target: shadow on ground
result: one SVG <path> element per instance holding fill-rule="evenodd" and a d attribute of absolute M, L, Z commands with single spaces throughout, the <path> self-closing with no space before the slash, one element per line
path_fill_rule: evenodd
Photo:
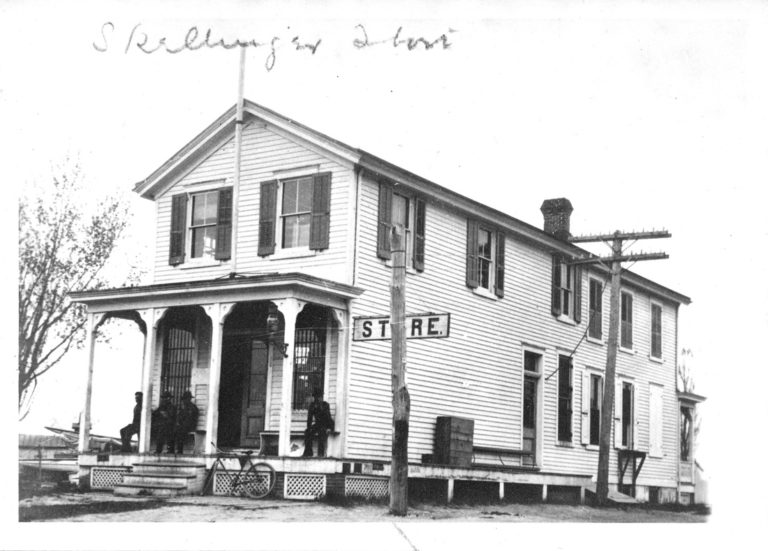
<path fill-rule="evenodd" d="M 141 510 L 148 510 L 163 507 L 163 502 L 157 501 L 148 501 L 146 502 L 104 502 L 73 504 L 49 505 L 33 505 L 19 509 L 19 521 L 24 522 L 73 517 L 90 514 L 120 513 Z"/>

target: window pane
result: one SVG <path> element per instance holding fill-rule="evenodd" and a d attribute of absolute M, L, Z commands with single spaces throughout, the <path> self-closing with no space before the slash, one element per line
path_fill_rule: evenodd
<path fill-rule="evenodd" d="M 212 191 L 193 195 L 192 218 L 192 226 L 208 224 L 215 224 L 217 220 L 218 200 L 218 191 Z"/>
<path fill-rule="evenodd" d="M 400 225 L 408 228 L 409 208 L 408 199 L 394 193 L 392 201 L 392 218 L 391 220 L 394 225 Z"/>
<path fill-rule="evenodd" d="M 285 248 L 308 246 L 309 242 L 309 236 L 311 215 L 307 214 L 298 215 L 285 217 L 283 223 L 283 242 L 282 247 Z"/>
<path fill-rule="evenodd" d="M 298 186 L 296 180 L 289 180 L 284 183 L 282 213 L 284 215 L 292 214 L 297 212 L 297 190 Z"/>
<path fill-rule="evenodd" d="M 312 193 L 313 191 L 312 178 L 303 178 L 298 180 L 297 201 L 297 208 L 296 212 L 311 212 L 312 208 Z"/>

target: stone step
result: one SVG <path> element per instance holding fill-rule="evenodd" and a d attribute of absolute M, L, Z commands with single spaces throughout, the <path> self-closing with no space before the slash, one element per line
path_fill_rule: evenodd
<path fill-rule="evenodd" d="M 205 465 L 201 463 L 174 463 L 141 462 L 133 464 L 133 472 L 140 474 L 183 474 L 193 476 L 203 476 L 205 472 Z"/>
<path fill-rule="evenodd" d="M 150 486 L 156 484 L 160 485 L 165 484 L 171 484 L 182 483 L 188 486 L 194 484 L 198 477 L 193 475 L 166 473 L 126 473 L 123 477 L 123 482 L 127 484 L 137 484 Z"/>

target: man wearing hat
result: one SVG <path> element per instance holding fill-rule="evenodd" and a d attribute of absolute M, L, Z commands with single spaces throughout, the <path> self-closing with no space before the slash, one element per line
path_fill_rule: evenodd
<path fill-rule="evenodd" d="M 121 451 L 124 452 L 132 452 L 131 443 L 131 439 L 134 434 L 138 435 L 140 430 L 140 422 L 143 396 L 142 392 L 135 392 L 135 400 L 136 404 L 133 411 L 133 419 L 131 423 L 120 429 L 120 433 L 122 442 Z"/>
<path fill-rule="evenodd" d="M 156 438 L 156 453 L 161 454 L 167 442 L 169 454 L 174 452 L 174 433 L 176 417 L 176 409 L 172 402 L 172 394 L 168 391 L 162 392 L 160 403 L 157 409 L 153 411 L 152 418 L 152 430 Z"/>
<path fill-rule="evenodd" d="M 321 388 L 315 388 L 313 392 L 313 400 L 308 409 L 307 422 L 307 428 L 305 431 L 305 446 L 303 456 L 310 457 L 313 455 L 313 436 L 316 436 L 318 441 L 318 457 L 324 457 L 327 438 L 327 431 L 334 431 L 334 422 L 330 412 L 330 408 L 328 403 L 322 400 L 323 394 Z"/>
<path fill-rule="evenodd" d="M 184 439 L 188 433 L 196 429 L 199 412 L 198 408 L 192 401 L 192 393 L 187 390 L 182 394 L 182 402 L 178 409 L 176 419 L 175 446 L 178 454 L 183 454 Z"/>

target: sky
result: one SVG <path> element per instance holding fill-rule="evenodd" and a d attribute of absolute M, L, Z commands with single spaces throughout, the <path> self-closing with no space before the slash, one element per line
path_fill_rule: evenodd
<path fill-rule="evenodd" d="M 236 101 L 238 52 L 221 48 L 181 49 L 194 26 L 201 40 L 209 28 L 211 41 L 241 39 L 265 44 L 247 49 L 245 97 L 319 131 L 532 224 L 541 226 L 540 204 L 545 198 L 568 197 L 575 208 L 570 224 L 574 234 L 666 228 L 673 238 L 641 244 L 643 249 L 667 251 L 669 260 L 638 263 L 632 270 L 693 298 L 680 316 L 680 346 L 693 349 L 696 391 L 706 396 L 699 455 L 710 478 L 714 499 L 738 498 L 739 484 L 723 484 L 724 476 L 747 482 L 749 472 L 732 473 L 747 449 L 759 465 L 766 447 L 753 428 L 767 417 L 759 392 L 768 382 L 760 343 L 768 336 L 768 286 L 762 282 L 768 250 L 765 183 L 768 142 L 768 4 L 761 2 L 396 2 L 392 3 L 298 2 L 26 2 L 0 1 L 0 109 L 6 182 L 14 192 L 50 176 L 50 166 L 69 155 L 78 157 L 93 193 L 121 192 L 131 201 L 134 219 L 127 240 L 115 256 L 115 273 L 151 255 L 153 204 L 132 195 L 132 188 Z M 95 374 L 94 432 L 113 434 L 128 421 L 141 358 L 141 341 L 127 324 L 128 355 L 100 345 L 96 358 L 113 369 Z M 84 402 L 85 356 L 74 352 L 68 361 L 42 379 L 33 411 L 17 430 L 37 433 L 45 424 L 71 425 Z M 5 222 L 15 218 L 15 201 L 0 206 Z M 407 39 L 421 37 L 435 46 L 408 48 Z M 15 405 L 12 375 L 6 402 Z M 12 274 L 4 287 L 14 301 Z M 15 349 L 9 332 L 5 350 Z"/>

